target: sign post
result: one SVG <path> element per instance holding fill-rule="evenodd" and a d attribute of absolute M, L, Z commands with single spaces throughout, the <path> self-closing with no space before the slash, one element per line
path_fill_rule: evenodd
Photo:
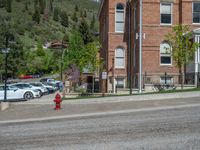
<path fill-rule="evenodd" d="M 105 95 L 106 85 L 107 76 L 107 72 L 102 72 L 102 83 L 103 81 L 102 86 L 102 97 L 106 96 Z"/>

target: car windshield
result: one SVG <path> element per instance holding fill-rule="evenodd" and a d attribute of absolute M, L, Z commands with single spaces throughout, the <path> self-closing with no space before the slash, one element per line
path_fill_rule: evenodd
<path fill-rule="evenodd" d="M 28 84 L 24 84 L 23 87 L 26 88 L 31 88 L 32 86 Z"/>
<path fill-rule="evenodd" d="M 17 90 L 19 88 L 12 86 L 8 86 L 8 89 L 11 90 Z"/>

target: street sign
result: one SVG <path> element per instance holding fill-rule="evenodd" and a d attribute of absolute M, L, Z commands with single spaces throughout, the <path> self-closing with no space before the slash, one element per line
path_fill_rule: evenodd
<path fill-rule="evenodd" d="M 106 80 L 107 78 L 107 72 L 102 72 L 102 79 Z"/>

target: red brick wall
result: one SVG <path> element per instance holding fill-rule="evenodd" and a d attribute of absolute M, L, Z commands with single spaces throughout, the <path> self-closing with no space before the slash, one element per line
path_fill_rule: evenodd
<path fill-rule="evenodd" d="M 160 25 L 160 0 L 143 0 L 143 32 L 145 35 L 145 39 L 143 39 L 143 43 L 142 48 L 143 48 L 142 57 L 143 61 L 142 62 L 143 75 L 146 71 L 149 74 L 163 74 L 165 71 L 169 74 L 178 74 L 178 69 L 176 68 L 174 63 L 170 66 L 164 66 L 160 65 L 160 43 L 165 40 L 165 34 L 172 32 L 172 26 L 180 23 L 184 24 L 188 24 L 192 26 L 192 30 L 200 27 L 200 25 L 192 24 L 192 0 L 182 0 L 182 3 L 180 3 L 180 0 L 173 0 L 172 10 L 173 8 L 172 17 L 172 25 Z M 115 8 L 117 3 L 121 3 L 126 4 L 126 0 L 105 0 L 104 8 L 102 9 L 100 17 L 100 30 L 104 23 L 102 14 L 107 15 L 108 26 L 107 27 L 107 35 L 108 35 L 106 39 L 107 43 L 107 47 L 105 46 L 106 51 L 108 55 L 107 60 L 107 66 L 108 72 L 112 67 L 112 60 L 115 55 L 115 49 L 119 46 L 123 46 L 126 51 L 126 55 L 128 58 L 127 51 L 127 36 L 122 33 L 115 33 Z M 139 63 L 138 65 L 139 59 L 138 61 L 139 53 L 139 38 L 134 42 L 135 35 L 133 27 L 134 21 L 134 11 L 133 7 L 135 2 L 132 0 L 131 3 L 131 45 L 131 52 L 133 53 L 135 43 L 136 47 L 134 62 L 136 63 L 136 67 L 132 66 L 134 74 L 138 74 L 138 69 Z M 115 69 L 115 74 L 123 76 L 127 76 L 127 68 L 123 69 Z M 139 32 L 139 5 L 137 5 L 137 12 L 136 16 L 137 24 L 137 32 Z M 111 77 L 112 72 L 108 73 Z M 106 42 L 102 42 L 104 46 Z M 126 59 L 126 67 L 127 65 L 127 57 Z"/>

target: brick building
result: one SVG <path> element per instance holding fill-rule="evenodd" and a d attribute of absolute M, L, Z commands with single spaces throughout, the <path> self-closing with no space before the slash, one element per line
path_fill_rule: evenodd
<path fill-rule="evenodd" d="M 200 14 L 200 0 L 143 0 L 142 5 L 143 12 L 142 19 L 142 29 L 143 33 L 142 42 L 142 66 L 143 84 L 167 83 L 172 84 L 177 84 L 179 72 L 175 66 L 170 53 L 166 52 L 166 48 L 171 50 L 170 44 L 165 39 L 166 34 L 172 31 L 172 26 L 178 24 L 184 24 L 191 25 L 194 32 L 194 40 L 199 42 Z M 105 60 L 105 65 L 104 67 L 108 73 L 107 87 L 107 91 L 116 91 L 115 87 L 122 88 L 127 88 L 130 84 L 134 88 L 138 88 L 139 60 L 139 27 L 140 23 L 139 16 L 139 0 L 102 0 L 99 13 L 100 29 L 100 41 L 102 45 L 101 56 Z M 199 49 L 195 55 L 195 62 L 185 69 L 186 71 L 195 72 L 199 72 Z"/>

